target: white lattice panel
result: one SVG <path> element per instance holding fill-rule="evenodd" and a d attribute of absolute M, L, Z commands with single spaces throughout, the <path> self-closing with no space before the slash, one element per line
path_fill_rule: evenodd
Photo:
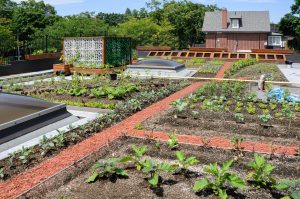
<path fill-rule="evenodd" d="M 98 37 L 83 38 L 77 37 L 79 38 L 65 38 L 64 41 L 64 51 L 65 61 L 66 63 L 71 59 L 77 55 L 79 54 L 79 58 L 78 59 L 74 64 L 83 63 L 87 65 L 91 65 L 93 64 L 98 66 L 98 67 L 103 63 L 102 60 L 102 56 L 103 42 L 102 38 Z"/>

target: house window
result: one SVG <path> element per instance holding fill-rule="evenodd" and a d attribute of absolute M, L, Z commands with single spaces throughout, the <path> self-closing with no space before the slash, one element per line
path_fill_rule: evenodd
<path fill-rule="evenodd" d="M 281 36 L 269 36 L 268 39 L 268 45 L 271 46 L 281 46 L 282 44 L 282 40 Z"/>
<path fill-rule="evenodd" d="M 232 19 L 232 28 L 238 29 L 239 27 L 239 19 Z"/>

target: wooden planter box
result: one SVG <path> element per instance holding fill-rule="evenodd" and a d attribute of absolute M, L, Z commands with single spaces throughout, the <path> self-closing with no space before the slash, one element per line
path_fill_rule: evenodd
<path fill-rule="evenodd" d="M 84 68 L 74 67 L 70 68 L 71 73 L 75 73 L 88 74 L 93 74 L 102 75 L 111 74 L 118 70 L 122 70 L 122 71 L 126 69 L 126 66 L 119 66 L 121 67 L 117 67 L 106 69 L 98 69 Z"/>
<path fill-rule="evenodd" d="M 70 75 L 71 73 L 71 68 L 73 68 L 73 66 L 71 65 L 60 63 L 62 64 L 54 64 L 53 66 L 53 70 L 54 74 L 57 74 L 59 72 L 64 72 L 66 76 L 67 75 Z"/>
<path fill-rule="evenodd" d="M 49 59 L 59 59 L 61 55 L 61 53 L 59 52 L 57 53 L 45 53 L 37 55 L 25 55 L 25 60 L 31 61 L 34 60 Z"/>

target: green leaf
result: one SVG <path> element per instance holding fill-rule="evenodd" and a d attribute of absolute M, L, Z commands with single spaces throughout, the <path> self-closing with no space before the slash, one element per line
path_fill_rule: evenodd
<path fill-rule="evenodd" d="M 231 166 L 233 162 L 233 160 L 229 160 L 225 162 L 224 162 L 222 166 L 222 171 L 223 173 L 228 171 Z"/>
<path fill-rule="evenodd" d="M 119 168 L 116 169 L 116 174 L 119 175 L 128 177 L 128 173 L 123 169 Z"/>
<path fill-rule="evenodd" d="M 254 154 L 255 162 L 258 167 L 261 167 L 265 162 L 265 158 L 264 157 L 257 154 Z"/>
<path fill-rule="evenodd" d="M 226 190 L 221 190 L 223 189 L 218 188 L 218 192 L 220 199 L 227 199 L 227 195 Z"/>
<path fill-rule="evenodd" d="M 300 190 L 296 190 L 298 191 L 295 191 L 291 193 L 291 197 L 294 199 L 299 199 L 300 197 Z"/>
<path fill-rule="evenodd" d="M 279 183 L 279 184 L 274 185 L 273 188 L 279 190 L 285 190 L 289 189 L 289 186 L 288 185 L 283 183 Z"/>
<path fill-rule="evenodd" d="M 122 160 L 121 158 L 119 162 L 124 163 L 131 161 L 134 159 L 132 156 L 126 156 L 122 158 Z"/>
<path fill-rule="evenodd" d="M 270 164 L 266 164 L 263 169 L 266 175 L 268 175 L 276 168 Z"/>
<path fill-rule="evenodd" d="M 190 158 L 186 159 L 186 163 L 191 166 L 198 164 L 200 162 L 194 157 L 188 157 Z"/>
<path fill-rule="evenodd" d="M 95 172 L 96 173 L 94 173 L 90 176 L 89 177 L 86 181 L 88 183 L 92 183 L 96 181 L 99 176 L 99 174 Z"/>
<path fill-rule="evenodd" d="M 206 167 L 205 166 L 203 170 L 208 173 L 212 174 L 216 176 L 220 173 L 219 172 L 218 168 L 217 163 L 212 163 L 214 164 L 210 164 L 210 165 Z"/>
<path fill-rule="evenodd" d="M 194 191 L 198 191 L 197 192 L 202 190 L 208 187 L 209 185 L 210 184 L 208 179 L 206 177 L 205 179 L 201 179 L 201 180 L 195 182 L 193 189 Z"/>
<path fill-rule="evenodd" d="M 157 165 L 157 169 L 163 171 L 170 172 L 174 170 L 175 170 L 175 166 L 174 166 L 170 164 L 165 163 L 161 163 Z"/>
<path fill-rule="evenodd" d="M 186 158 L 184 153 L 180 151 L 176 151 L 176 155 L 177 159 L 181 162 L 183 162 L 185 159 Z"/>
<path fill-rule="evenodd" d="M 244 179 L 242 179 L 235 174 L 232 174 L 228 176 L 228 180 L 231 185 L 237 188 L 242 188 L 246 187 L 246 185 L 244 181 L 242 180 Z"/>
<path fill-rule="evenodd" d="M 153 173 L 155 174 L 147 181 L 154 187 L 157 187 L 159 179 L 159 175 L 157 173 Z"/>

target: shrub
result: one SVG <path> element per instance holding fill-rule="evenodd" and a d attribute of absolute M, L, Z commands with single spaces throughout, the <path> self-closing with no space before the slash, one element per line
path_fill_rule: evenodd
<path fill-rule="evenodd" d="M 245 188 L 246 186 L 245 182 L 239 177 L 235 174 L 234 173 L 230 173 L 229 170 L 233 163 L 233 160 L 229 160 L 224 163 L 220 169 L 219 168 L 217 164 L 217 163 L 210 164 L 210 165 L 204 168 L 204 172 L 211 174 L 215 177 L 212 181 L 207 178 L 205 178 L 201 180 L 195 182 L 193 189 L 194 190 L 198 192 L 199 191 L 209 188 L 213 190 L 214 194 L 220 197 L 221 198 L 227 198 L 227 194 L 225 188 L 225 183 L 227 182 L 231 184 L 233 186 L 237 188 Z"/>

